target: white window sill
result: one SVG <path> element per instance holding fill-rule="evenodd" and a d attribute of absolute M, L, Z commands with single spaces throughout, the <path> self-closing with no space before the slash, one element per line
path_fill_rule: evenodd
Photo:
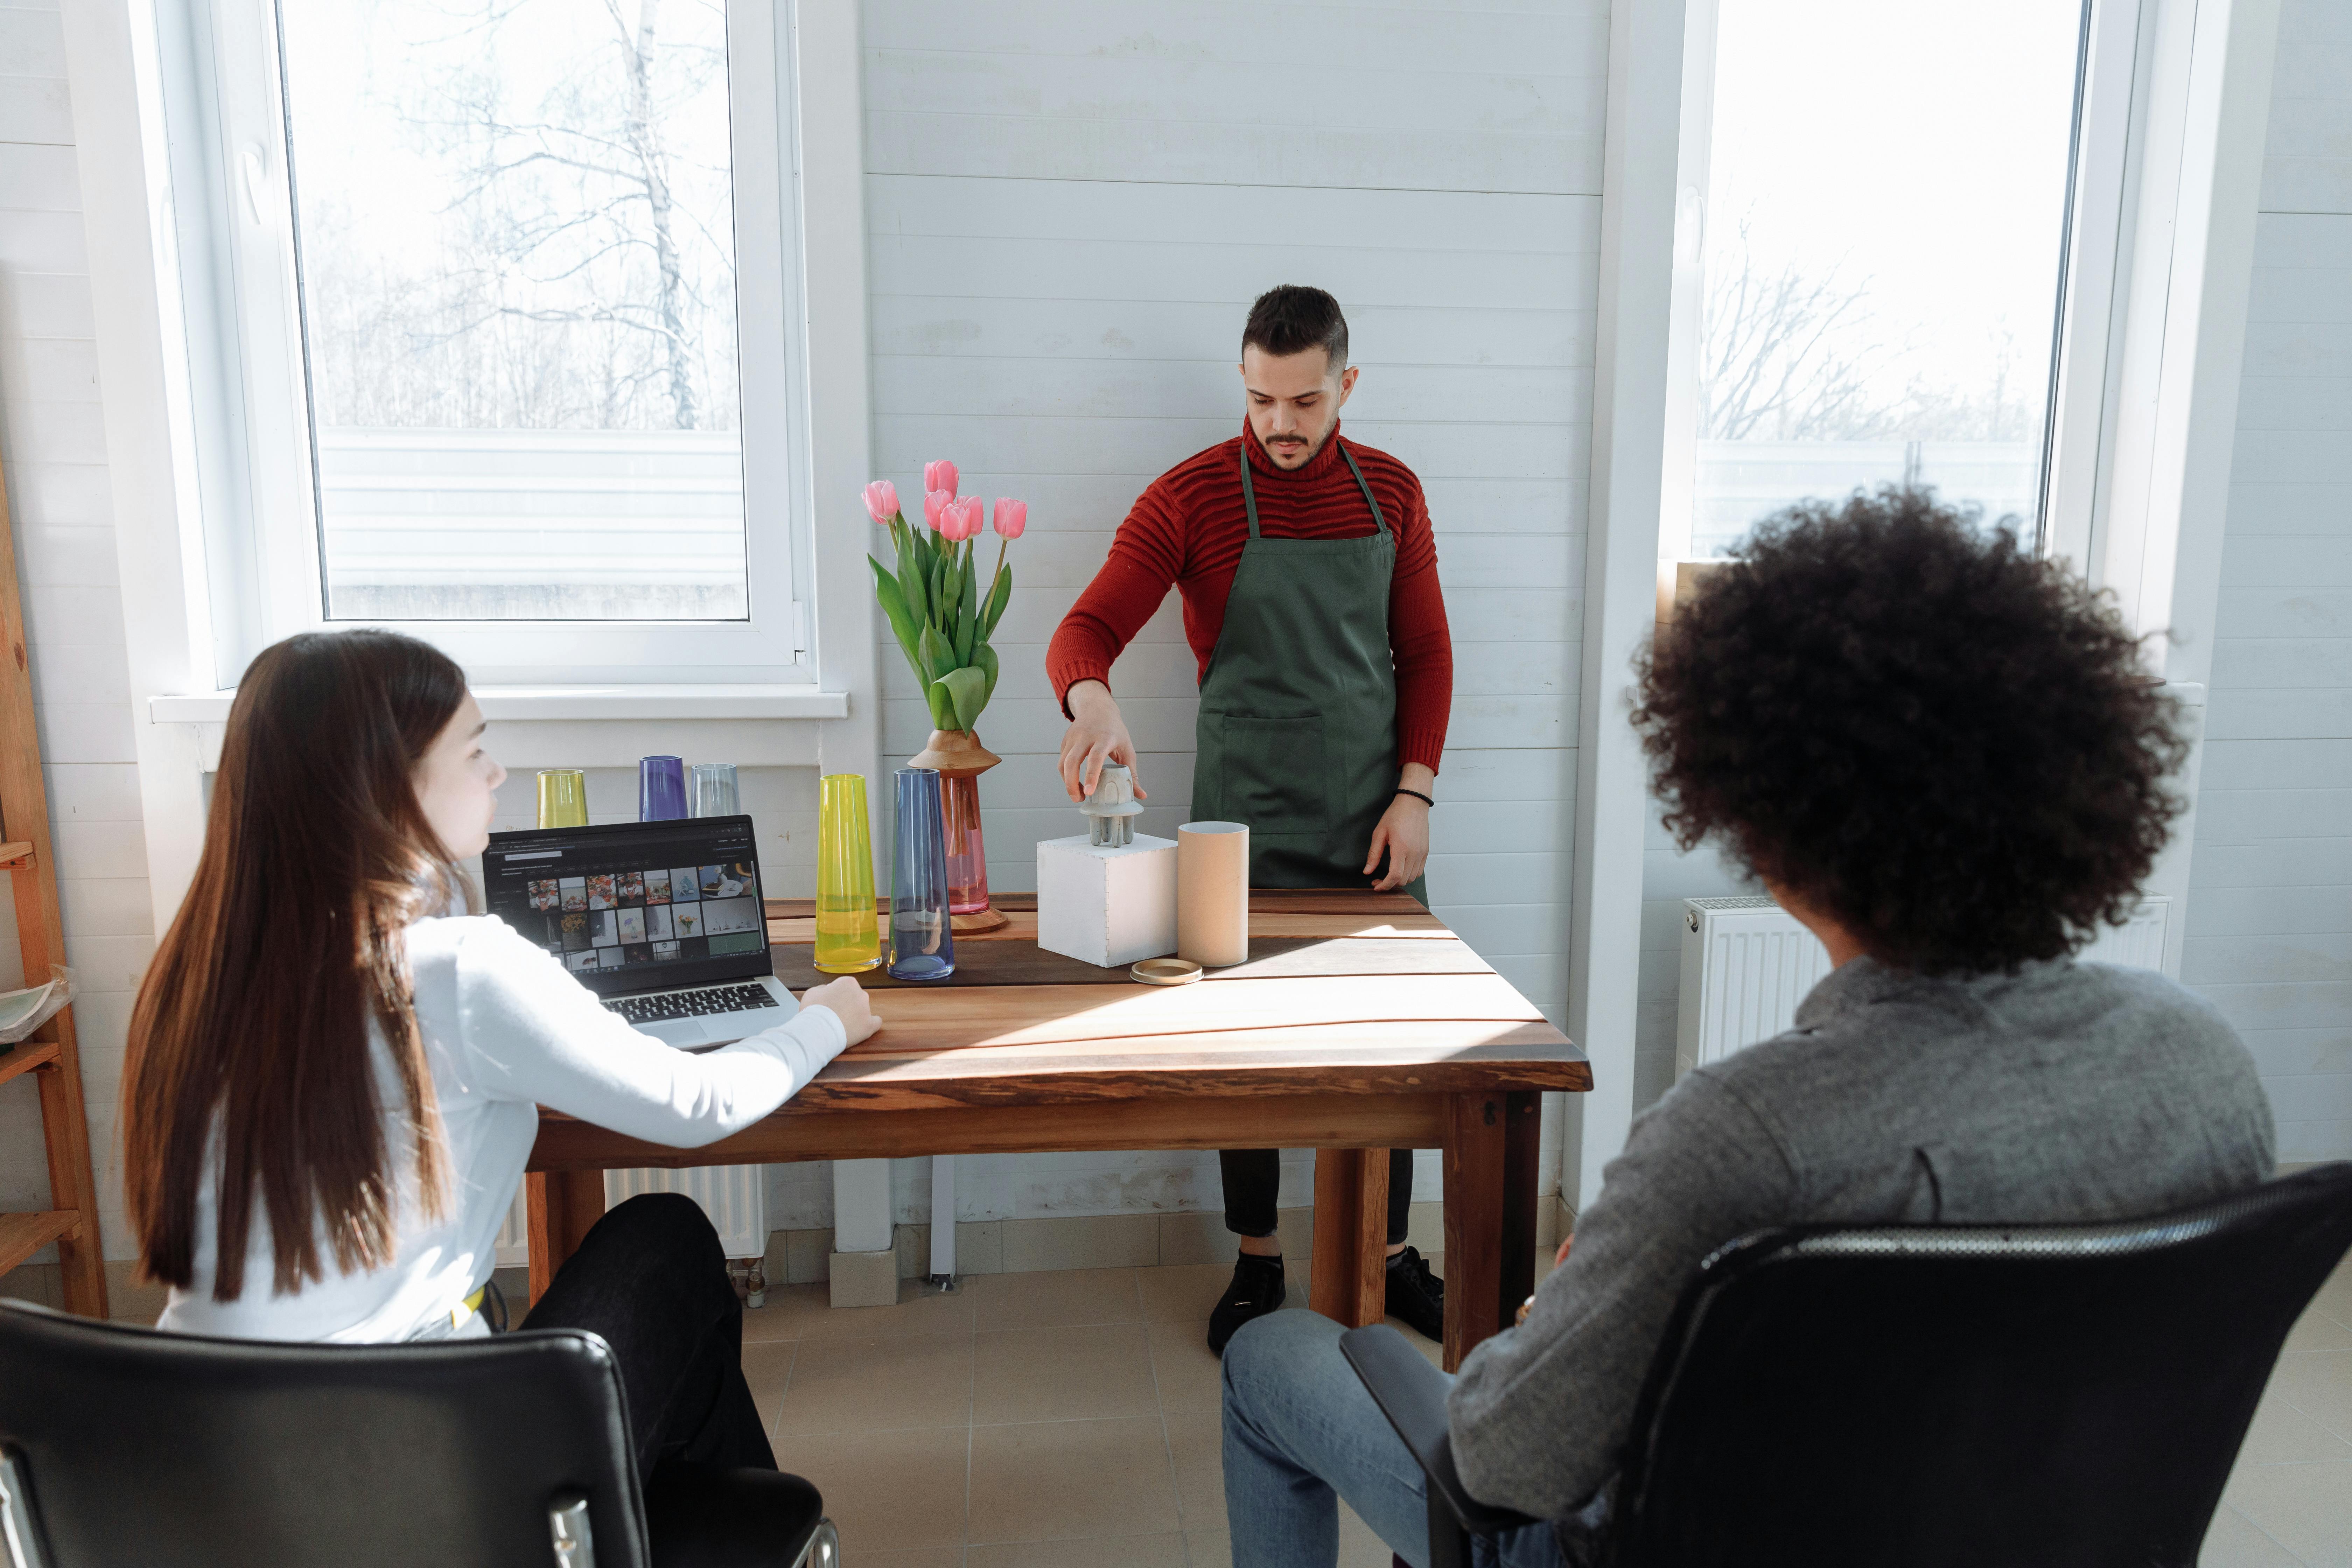
<path fill-rule="evenodd" d="M 793 720 L 839 720 L 848 716 L 847 693 L 821 691 L 805 685 L 615 685 L 473 688 L 486 719 L 492 721 Z M 150 718 L 155 723 L 225 723 L 236 692 L 232 691 L 150 697 Z"/>

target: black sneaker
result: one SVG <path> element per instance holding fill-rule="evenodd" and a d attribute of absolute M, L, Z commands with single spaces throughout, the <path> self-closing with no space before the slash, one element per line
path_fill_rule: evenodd
<path fill-rule="evenodd" d="M 1431 1272 L 1428 1262 L 1410 1245 L 1386 1267 L 1386 1312 L 1433 1342 L 1443 1342 L 1444 1328 L 1444 1282 Z"/>
<path fill-rule="evenodd" d="M 1246 1253 L 1239 1257 L 1232 1281 L 1214 1309 L 1208 1325 L 1207 1344 L 1212 1352 L 1220 1355 L 1234 1333 L 1247 1322 L 1283 1308 L 1287 1291 L 1283 1260 L 1279 1256 L 1268 1258 Z"/>

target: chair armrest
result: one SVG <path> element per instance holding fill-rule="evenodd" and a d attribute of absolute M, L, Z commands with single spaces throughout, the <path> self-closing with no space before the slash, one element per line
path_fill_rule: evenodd
<path fill-rule="evenodd" d="M 650 1558 L 655 1568 L 777 1568 L 793 1563 L 815 1531 L 823 1512 L 822 1498 L 814 1485 L 796 1476 L 756 1468 L 731 1468 L 672 1459 L 656 1466 L 646 1482 L 645 1502 Z"/>
<path fill-rule="evenodd" d="M 1425 1359 L 1401 1333 L 1384 1322 L 1351 1330 L 1340 1336 L 1341 1352 L 1425 1474 L 1431 1496 L 1440 1498 L 1470 1533 L 1486 1536 L 1539 1522 L 1514 1510 L 1486 1505 L 1471 1497 L 1461 1482 L 1452 1457 L 1447 1404 L 1452 1381 Z"/>

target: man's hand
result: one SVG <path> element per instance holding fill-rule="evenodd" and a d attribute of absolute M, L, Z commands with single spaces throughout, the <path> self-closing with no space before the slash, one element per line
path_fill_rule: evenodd
<path fill-rule="evenodd" d="M 845 1047 L 857 1045 L 876 1033 L 881 1024 L 871 1009 L 869 998 L 855 976 L 844 975 L 820 985 L 810 987 L 802 994 L 802 1007 L 820 1006 L 831 1010 L 842 1023 L 845 1036 Z"/>
<path fill-rule="evenodd" d="M 1062 742 L 1059 772 L 1071 802 L 1083 802 L 1097 785 L 1104 763 L 1120 763 L 1129 770 L 1138 800 L 1149 798 L 1142 786 L 1134 747 L 1117 704 L 1107 687 L 1101 681 L 1088 680 L 1074 684 L 1065 695 L 1068 710 L 1075 717 Z"/>
<path fill-rule="evenodd" d="M 1400 794 L 1393 799 L 1373 832 L 1363 872 L 1369 876 L 1378 868 L 1385 850 L 1389 871 L 1374 884 L 1374 890 L 1385 891 L 1402 888 L 1422 874 L 1427 860 L 1429 843 L 1429 808 L 1422 800 Z"/>

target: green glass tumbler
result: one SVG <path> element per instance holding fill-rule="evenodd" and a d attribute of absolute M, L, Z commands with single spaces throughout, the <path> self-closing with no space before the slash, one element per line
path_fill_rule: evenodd
<path fill-rule="evenodd" d="M 542 828 L 586 826 L 588 822 L 584 773 L 581 769 L 565 770 L 545 770 L 538 772 L 538 827 Z"/>
<path fill-rule="evenodd" d="M 866 781 L 859 773 L 836 773 L 821 778 L 819 863 L 815 910 L 814 968 L 830 974 L 855 973 L 873 969 L 881 963 L 875 880 L 869 833 Z"/>

